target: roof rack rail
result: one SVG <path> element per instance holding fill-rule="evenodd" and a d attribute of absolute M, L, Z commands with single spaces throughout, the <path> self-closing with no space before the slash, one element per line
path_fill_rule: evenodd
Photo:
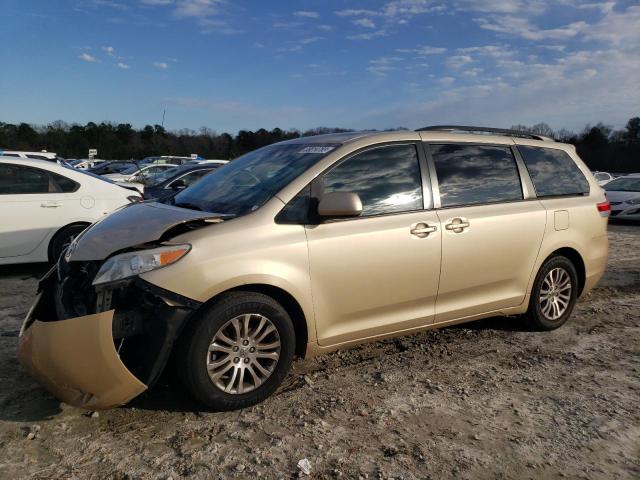
<path fill-rule="evenodd" d="M 471 133 L 487 133 L 503 135 L 526 138 L 545 141 L 556 141 L 549 137 L 527 132 L 516 130 L 487 127 L 466 126 L 456 125 L 437 125 L 435 126 L 429 126 L 417 129 L 416 131 L 455 131 Z"/>

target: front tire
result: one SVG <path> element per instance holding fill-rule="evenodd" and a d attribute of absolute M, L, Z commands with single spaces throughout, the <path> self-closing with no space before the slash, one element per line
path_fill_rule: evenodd
<path fill-rule="evenodd" d="M 230 292 L 222 296 L 210 306 L 205 308 L 188 326 L 180 340 L 177 353 L 177 374 L 188 391 L 202 404 L 214 410 L 225 411 L 248 407 L 263 401 L 275 391 L 289 371 L 295 351 L 295 331 L 288 313 L 277 301 L 266 295 L 253 292 Z"/>
<path fill-rule="evenodd" d="M 574 265 L 568 258 L 561 256 L 553 256 L 544 263 L 537 274 L 532 290 L 529 306 L 526 316 L 530 325 L 537 330 L 547 331 L 557 329 L 567 321 L 571 314 L 577 300 L 578 278 Z"/>

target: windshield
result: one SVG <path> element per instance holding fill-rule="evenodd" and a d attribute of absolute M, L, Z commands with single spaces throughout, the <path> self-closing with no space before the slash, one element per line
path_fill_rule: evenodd
<path fill-rule="evenodd" d="M 180 169 L 177 167 L 169 168 L 162 171 L 152 176 L 147 180 L 146 184 L 151 187 L 158 185 L 163 182 L 171 178 L 178 173 Z"/>
<path fill-rule="evenodd" d="M 613 180 L 608 183 L 604 187 L 606 191 L 619 191 L 636 192 L 640 192 L 640 177 L 624 177 Z"/>
<path fill-rule="evenodd" d="M 128 175 L 136 173 L 139 169 L 139 167 L 137 166 L 132 166 L 128 168 L 120 172 L 120 173 L 124 175 Z"/>
<path fill-rule="evenodd" d="M 279 191 L 331 151 L 338 145 L 282 144 L 274 144 L 249 153 L 231 162 L 224 167 L 216 170 L 180 193 L 173 200 L 175 205 L 209 212 L 239 216 L 252 212 L 268 201 Z"/>

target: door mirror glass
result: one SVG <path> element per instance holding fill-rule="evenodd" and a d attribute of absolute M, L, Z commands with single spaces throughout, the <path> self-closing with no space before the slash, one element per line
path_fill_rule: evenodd
<path fill-rule="evenodd" d="M 350 217 L 359 216 L 362 212 L 363 206 L 360 198 L 358 194 L 351 192 L 330 192 L 324 194 L 318 205 L 318 214 L 323 217 Z"/>

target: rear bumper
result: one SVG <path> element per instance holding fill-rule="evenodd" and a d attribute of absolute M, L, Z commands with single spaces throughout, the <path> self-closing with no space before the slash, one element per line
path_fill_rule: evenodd
<path fill-rule="evenodd" d="M 44 322 L 27 318 L 24 324 L 29 326 L 22 331 L 19 340 L 18 356 L 24 369 L 58 398 L 68 404 L 89 409 L 102 409 L 112 407 L 126 403 L 146 390 L 147 386 L 135 377 L 125 366 L 120 359 L 114 345 L 112 334 L 113 309 L 111 311 L 60 321 Z M 37 301 L 41 301 L 41 295 Z"/>
<path fill-rule="evenodd" d="M 585 295 L 597 284 L 604 274 L 606 269 L 608 258 L 608 235 L 604 235 L 593 239 L 586 254 L 588 255 L 585 259 L 585 271 L 586 275 L 584 288 L 582 289 L 581 298 Z"/>

